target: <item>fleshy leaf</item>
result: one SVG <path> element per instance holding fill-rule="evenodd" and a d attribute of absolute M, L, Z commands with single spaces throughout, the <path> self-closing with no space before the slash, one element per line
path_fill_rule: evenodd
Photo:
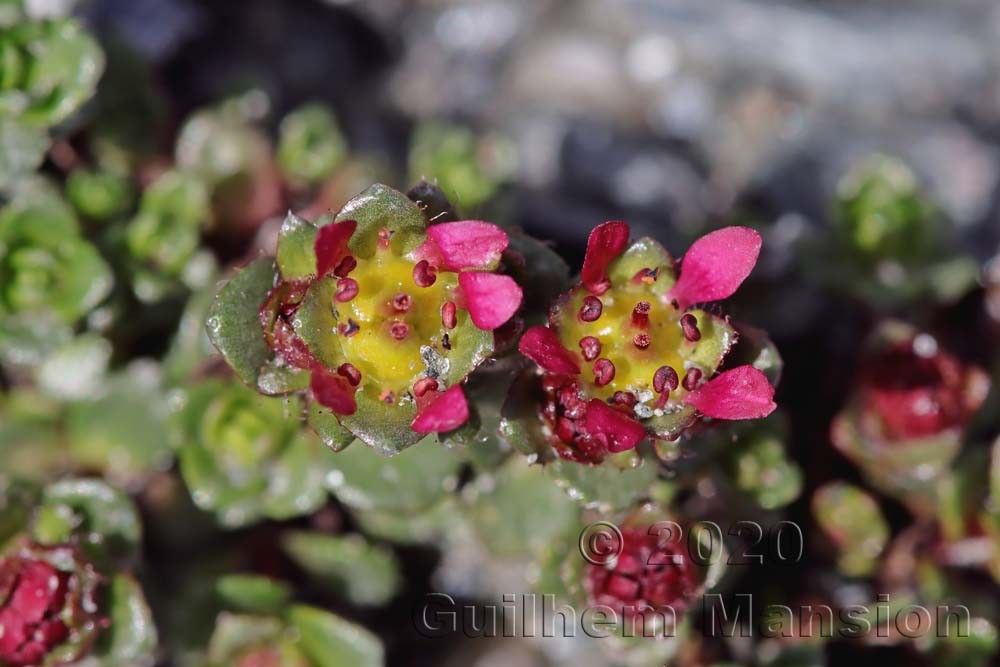
<path fill-rule="evenodd" d="M 693 243 L 683 258 L 679 277 L 671 293 L 682 309 L 694 304 L 721 300 L 731 296 L 749 275 L 757 262 L 762 242 L 759 233 L 750 228 L 733 226 L 721 229 L 707 234 Z"/>
<path fill-rule="evenodd" d="M 611 285 L 608 275 L 608 267 L 624 250 L 627 246 L 630 233 L 627 223 L 619 221 L 610 221 L 597 226 L 591 233 L 588 239 L 587 249 L 581 273 L 581 282 L 587 290 L 596 295 L 602 295 Z"/>
<path fill-rule="evenodd" d="M 400 192 L 383 184 L 375 184 L 350 200 L 338 214 L 335 221 L 356 220 L 358 225 L 356 233 L 351 237 L 350 251 L 359 257 L 367 258 L 373 255 L 380 230 L 387 229 L 392 235 L 392 245 L 397 254 L 405 254 L 411 251 L 424 241 L 426 224 L 423 214 L 417 205 Z"/>
<path fill-rule="evenodd" d="M 415 432 L 424 434 L 433 433 L 443 433 L 456 429 L 469 419 L 469 407 L 462 389 L 461 385 L 454 385 L 433 399 L 430 403 L 419 409 L 411 425 Z"/>
<path fill-rule="evenodd" d="M 344 665 L 355 667 L 384 667 L 384 650 L 379 639 L 364 628 L 323 610 L 305 606 L 293 606 L 288 613 L 288 620 L 296 629 L 300 637 L 299 642 L 303 651 L 310 659 L 311 663 L 317 667 L 340 667 Z"/>
<path fill-rule="evenodd" d="M 580 369 L 575 354 L 565 348 L 562 344 L 556 332 L 548 327 L 539 325 L 529 328 L 522 337 L 518 347 L 521 354 L 538 364 L 543 370 L 554 373 L 579 375 Z"/>
<path fill-rule="evenodd" d="M 763 373 L 752 366 L 741 366 L 725 372 L 689 393 L 684 400 L 685 404 L 690 405 L 706 416 L 721 419 L 733 420 L 762 418 L 770 414 L 777 407 L 773 400 L 774 390 Z"/>
<path fill-rule="evenodd" d="M 283 280 L 293 280 L 317 274 L 317 262 L 315 250 L 315 245 L 319 230 L 312 222 L 300 217 L 289 211 L 281 227 L 278 238 L 276 256 L 277 263 Z"/>
<path fill-rule="evenodd" d="M 592 398 L 587 407 L 585 426 L 588 433 L 599 437 L 603 435 L 607 440 L 607 447 L 609 452 L 619 452 L 632 449 L 645 437 L 645 429 L 639 422 L 607 405 L 604 401 Z"/>
<path fill-rule="evenodd" d="M 462 272 L 459 276 L 459 284 L 473 323 L 482 330 L 493 330 L 507 322 L 517 311 L 522 301 L 523 295 L 521 288 L 508 276 L 490 273 Z"/>
<path fill-rule="evenodd" d="M 309 408 L 308 417 L 308 424 L 320 438 L 324 444 L 335 452 L 341 451 L 353 442 L 355 438 L 353 434 L 341 424 L 336 415 L 329 409 L 324 407 L 317 402 L 312 402 Z"/>
<path fill-rule="evenodd" d="M 357 228 L 357 222 L 353 220 L 344 220 L 319 228 L 314 243 L 317 274 L 322 277 L 333 271 L 344 258 L 351 254 L 348 245 Z"/>
<path fill-rule="evenodd" d="M 153 659 L 158 639 L 158 635 L 152 615 L 139 584 L 129 575 L 116 575 L 111 582 L 108 603 L 110 619 L 108 633 L 102 636 L 99 643 L 97 653 L 107 664 L 136 665 L 150 664 Z"/>
<path fill-rule="evenodd" d="M 260 369 L 273 355 L 265 342 L 261 329 L 258 310 L 273 286 L 276 266 L 272 258 L 259 258 L 242 269 L 222 287 L 210 311 L 206 326 L 209 338 L 236 373 L 247 384 L 255 388 Z"/>
<path fill-rule="evenodd" d="M 426 259 L 432 263 L 451 271 L 460 271 L 466 269 L 494 269 L 509 242 L 507 234 L 495 224 L 474 220 L 465 220 L 456 222 L 436 224 L 427 227 L 427 240 L 414 251 L 414 259 Z"/>
<path fill-rule="evenodd" d="M 400 588 L 401 580 L 398 561 L 392 551 L 384 547 L 370 544 L 359 535 L 337 536 L 295 530 L 282 538 L 282 546 L 292 559 L 320 584 L 328 587 L 354 604 L 365 606 L 380 606 L 392 599 Z"/>

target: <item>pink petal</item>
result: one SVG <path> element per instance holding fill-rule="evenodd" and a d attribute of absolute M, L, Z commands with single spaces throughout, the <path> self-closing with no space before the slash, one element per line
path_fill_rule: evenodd
<path fill-rule="evenodd" d="M 344 258 L 351 254 L 349 249 L 348 244 L 357 227 L 357 223 L 354 219 L 320 226 L 314 245 L 317 262 L 317 276 L 322 277 L 333 271 Z"/>
<path fill-rule="evenodd" d="M 692 304 L 721 300 L 731 296 L 749 275 L 757 262 L 762 242 L 759 233 L 752 229 L 733 226 L 712 232 L 695 241 L 683 258 L 680 275 L 671 293 L 683 310 Z"/>
<path fill-rule="evenodd" d="M 544 370 L 551 373 L 566 374 L 580 374 L 580 369 L 575 355 L 564 347 L 555 331 L 545 326 L 537 325 L 528 329 L 521 338 L 518 348 L 521 354 L 535 362 Z"/>
<path fill-rule="evenodd" d="M 761 418 L 767 416 L 777 408 L 773 400 L 774 389 L 760 370 L 748 365 L 744 365 L 725 372 L 687 394 L 684 400 L 685 404 L 695 407 L 703 415 L 719 419 L 736 420 Z"/>
<path fill-rule="evenodd" d="M 414 251 L 414 258 L 418 260 L 425 259 L 438 266 L 451 271 L 459 271 L 465 269 L 485 269 L 495 266 L 509 242 L 507 234 L 498 226 L 488 222 L 469 220 L 432 225 L 427 228 L 427 240 Z"/>
<path fill-rule="evenodd" d="M 628 242 L 630 231 L 628 224 L 620 221 L 610 221 L 597 226 L 591 233 L 588 239 L 587 249 L 581 273 L 581 282 L 587 290 L 596 295 L 604 294 L 610 286 L 607 270 L 610 263 L 622 253 Z"/>
<path fill-rule="evenodd" d="M 310 387 L 316 400 L 325 407 L 329 408 L 336 414 L 345 416 L 355 414 L 357 407 L 354 396 L 355 390 L 350 385 L 346 379 L 329 371 L 319 363 L 312 368 Z"/>
<path fill-rule="evenodd" d="M 493 330 L 504 324 L 516 313 L 522 302 L 522 290 L 511 277 L 492 273 L 474 272 L 463 272 L 458 275 L 460 288 L 473 323 L 482 330 Z"/>
<path fill-rule="evenodd" d="M 469 417 L 469 407 L 461 385 L 454 385 L 420 408 L 410 427 L 416 432 L 424 434 L 433 433 L 443 433 L 456 429 L 467 421 Z"/>
<path fill-rule="evenodd" d="M 585 423 L 586 431 L 592 436 L 602 435 L 606 438 L 608 452 L 619 452 L 632 449 L 645 437 L 645 429 L 638 421 L 607 405 L 604 401 L 595 398 L 588 402 Z"/>

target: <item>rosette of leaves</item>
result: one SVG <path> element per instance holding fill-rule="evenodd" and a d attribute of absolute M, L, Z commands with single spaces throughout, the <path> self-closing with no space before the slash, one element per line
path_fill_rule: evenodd
<path fill-rule="evenodd" d="M 443 192 L 465 210 L 474 210 L 492 198 L 513 176 L 517 167 L 516 149 L 509 139 L 494 133 L 478 134 L 465 127 L 435 123 L 420 124 L 411 141 L 409 160 L 409 173 L 412 181 L 430 177 Z"/>
<path fill-rule="evenodd" d="M 871 575 L 879 564 L 880 558 L 890 538 L 890 529 L 877 500 L 860 488 L 841 482 L 831 482 L 818 489 L 812 497 L 812 508 L 813 514 L 824 535 L 833 548 L 838 569 L 848 576 L 857 577 Z"/>
<path fill-rule="evenodd" d="M 255 228 L 266 219 L 282 210 L 283 199 L 280 174 L 274 163 L 273 149 L 269 140 L 255 124 L 262 115 L 263 106 L 260 92 L 250 92 L 240 97 L 228 100 L 212 108 L 200 110 L 189 117 L 180 130 L 175 148 L 175 156 L 178 167 L 195 176 L 208 188 L 213 222 L 217 228 L 231 232 Z"/>
<path fill-rule="evenodd" d="M 340 449 L 356 437 L 386 456 L 397 453 L 429 434 L 452 432 L 467 422 L 471 412 L 461 384 L 468 374 L 494 352 L 494 331 L 512 318 L 521 305 L 522 292 L 513 279 L 493 272 L 509 242 L 506 234 L 495 225 L 477 220 L 430 224 L 418 206 L 399 191 L 376 184 L 347 203 L 334 219 L 318 225 L 290 214 L 279 233 L 276 261 L 264 257 L 244 268 L 222 288 L 207 322 L 209 337 L 243 381 L 267 394 L 282 394 L 307 390 L 313 400 L 309 420 L 330 446 Z"/>
<path fill-rule="evenodd" d="M 831 424 L 831 438 L 835 446 L 863 470 L 873 484 L 907 502 L 916 511 L 925 513 L 933 507 L 934 488 L 948 469 L 961 447 L 965 427 L 984 401 L 990 385 L 988 376 L 979 368 L 962 362 L 942 349 L 934 337 L 897 322 L 887 322 L 876 331 L 866 349 L 855 390 L 845 407 Z"/>
<path fill-rule="evenodd" d="M 78 168 L 68 174 L 65 187 L 66 198 L 80 217 L 97 222 L 105 222 L 124 214 L 131 208 L 135 194 L 133 184 L 128 177 L 109 170 Z"/>
<path fill-rule="evenodd" d="M 203 182 L 190 174 L 176 170 L 168 170 L 161 174 L 143 191 L 137 212 L 125 227 L 124 242 L 132 263 L 133 279 L 132 289 L 138 299 L 146 303 L 156 301 L 180 285 L 198 250 L 202 229 L 209 223 L 210 213 L 208 192 Z"/>
<path fill-rule="evenodd" d="M 18 15 L 14 21 L 0 26 L 0 55 L 3 65 L 0 75 L 0 137 L 4 150 L 0 151 L 0 188 L 7 187 L 20 177 L 33 171 L 40 165 L 48 145 L 47 129 L 70 118 L 93 94 L 104 67 L 104 55 L 98 43 L 73 19 L 32 20 L 27 17 L 19 1 L 9 8 Z"/>
<path fill-rule="evenodd" d="M 308 104 L 288 114 L 282 119 L 279 129 L 279 139 L 277 151 L 277 160 L 283 176 L 291 184 L 302 186 L 316 186 L 330 177 L 347 156 L 348 148 L 335 117 L 328 109 L 318 104 Z"/>
<path fill-rule="evenodd" d="M 195 504 L 203 510 L 214 512 L 219 522 L 227 528 L 243 526 L 261 517 L 285 519 L 314 511 L 325 502 L 329 454 L 317 438 L 302 428 L 303 401 L 295 395 L 284 399 L 264 397 L 236 382 L 210 380 L 192 388 L 177 415 L 180 469 Z"/>
<path fill-rule="evenodd" d="M 386 663 L 381 641 L 364 628 L 330 612 L 300 604 L 289 604 L 290 592 L 279 582 L 259 577 L 236 575 L 222 578 L 216 588 L 227 611 L 220 613 L 200 667 L 332 667 L 340 665 L 356 665 L 360 667 L 380 667 Z"/>
<path fill-rule="evenodd" d="M 818 267 L 826 281 L 861 296 L 868 302 L 880 307 L 893 307 L 925 296 L 944 302 L 954 302 L 974 286 L 978 275 L 978 267 L 973 259 L 959 254 L 955 249 L 948 222 L 936 204 L 927 197 L 913 172 L 902 162 L 891 157 L 876 154 L 854 165 L 840 183 L 830 216 L 836 252 L 831 254 L 827 246 L 806 255 L 808 266 Z"/>
<path fill-rule="evenodd" d="M 152 665 L 158 636 L 140 586 L 127 570 L 135 560 L 141 530 L 138 515 L 127 496 L 98 480 L 66 479 L 40 489 L 6 486 L 0 514 L 5 528 L 13 530 L 0 555 L 0 627 L 5 628 L 0 641 L 0 660 L 11 665 L 61 665 L 87 657 L 88 663 L 101 667 Z"/>
<path fill-rule="evenodd" d="M 85 239 L 71 210 L 42 183 L 26 184 L 15 200 L 0 210 L 0 356 L 14 363 L 31 364 L 37 362 L 46 351 L 69 339 L 74 325 L 109 294 L 112 283 L 111 271 L 93 245 Z"/>

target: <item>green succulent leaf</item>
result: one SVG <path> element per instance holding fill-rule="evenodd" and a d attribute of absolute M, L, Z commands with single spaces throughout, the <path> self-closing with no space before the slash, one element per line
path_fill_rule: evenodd
<path fill-rule="evenodd" d="M 273 354 L 264 340 L 257 311 L 275 282 L 275 261 L 270 258 L 259 258 L 240 270 L 221 288 L 210 311 L 206 326 L 209 338 L 243 382 L 252 387 L 256 387 L 261 367 L 272 358 Z"/>
<path fill-rule="evenodd" d="M 675 283 L 675 266 L 673 258 L 659 242 L 649 237 L 643 237 L 632 242 L 622 255 L 609 265 L 608 274 L 612 284 L 621 284 L 628 283 L 640 270 L 649 269 L 658 271 L 656 278 L 652 285 L 655 294 L 666 295 Z"/>
<path fill-rule="evenodd" d="M 641 457 L 634 450 L 610 456 L 600 465 L 589 465 L 557 458 L 545 467 L 546 473 L 573 499 L 585 507 L 608 511 L 626 508 L 646 496 L 657 477 L 657 461 L 651 453 Z"/>
<path fill-rule="evenodd" d="M 876 500 L 859 488 L 842 482 L 830 482 L 816 491 L 812 500 L 813 514 L 822 529 L 836 549 L 838 569 L 848 576 L 865 576 L 872 573 L 879 563 L 879 557 L 887 544 L 890 536 L 890 530 Z"/>
<path fill-rule="evenodd" d="M 317 274 L 317 266 L 314 246 L 319 227 L 309 221 L 300 217 L 289 211 L 280 229 L 278 237 L 276 259 L 283 280 L 294 280 Z"/>
<path fill-rule="evenodd" d="M 385 604 L 397 594 L 402 582 L 399 565 L 392 551 L 369 543 L 359 536 L 333 536 L 299 531 L 286 534 L 282 541 L 285 551 L 312 577 L 355 605 L 378 606 Z"/>
<path fill-rule="evenodd" d="M 10 188 L 15 182 L 38 169 L 41 165 L 50 142 L 44 130 L 16 118 L 6 117 L 0 119 L 0 191 Z"/>
<path fill-rule="evenodd" d="M 342 425 L 334 413 L 314 400 L 310 405 L 308 413 L 308 422 L 316 434 L 320 437 L 324 444 L 335 452 L 340 452 L 355 440 L 355 435 Z"/>
<path fill-rule="evenodd" d="M 384 663 L 384 650 L 379 640 L 367 630 L 340 617 L 316 608 L 304 606 L 293 606 L 288 614 L 289 623 L 298 631 L 300 636 L 299 643 L 304 653 L 309 657 L 316 667 L 341 667 L 346 664 L 355 667 L 381 667 Z"/>
<path fill-rule="evenodd" d="M 216 583 L 216 592 L 220 598 L 224 607 L 239 612 L 260 614 L 279 613 L 286 607 L 292 597 L 292 590 L 286 583 L 266 577 L 240 574 L 221 576 Z"/>
<path fill-rule="evenodd" d="M 318 104 L 308 104 L 284 116 L 279 129 L 278 162 L 285 177 L 291 181 L 316 184 L 329 177 L 346 156 L 347 147 L 335 117 L 329 110 Z"/>
<path fill-rule="evenodd" d="M 428 436 L 415 446 L 389 458 L 380 456 L 369 448 L 353 446 L 331 457 L 331 471 L 328 476 L 328 485 L 341 502 L 355 509 L 388 511 L 406 515 L 416 514 L 430 506 L 454 489 L 462 460 L 460 456 L 438 445 L 434 436 Z"/>
<path fill-rule="evenodd" d="M 425 234 L 426 224 L 424 217 L 418 206 L 402 193 L 385 185 L 375 184 L 349 201 L 337 215 L 334 221 L 355 220 L 357 224 L 357 229 L 349 244 L 351 251 L 361 258 L 372 257 L 376 247 L 379 231 L 386 228 L 393 234 L 392 239 L 393 249 L 399 254 L 406 254 L 423 242 Z"/>
<path fill-rule="evenodd" d="M 113 172 L 84 169 L 76 169 L 68 176 L 66 184 L 66 196 L 78 214 L 87 219 L 105 221 L 124 213 L 131 205 L 134 194 L 132 185 L 129 179 Z"/>
<path fill-rule="evenodd" d="M 107 667 L 139 667 L 153 664 L 158 640 L 158 633 L 149 607 L 138 583 L 131 576 L 120 574 L 113 577 L 110 583 L 107 606 L 110 623 L 108 631 L 101 635 L 95 653 Z"/>

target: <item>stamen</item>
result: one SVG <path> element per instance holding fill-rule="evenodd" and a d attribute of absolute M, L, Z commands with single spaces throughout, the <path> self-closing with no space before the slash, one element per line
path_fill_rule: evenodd
<path fill-rule="evenodd" d="M 701 339 L 701 334 L 697 324 L 697 319 L 692 313 L 687 313 L 681 317 L 680 322 L 685 339 L 691 342 L 696 342 Z"/>
<path fill-rule="evenodd" d="M 651 309 L 651 304 L 646 301 L 639 301 L 634 308 L 631 317 L 632 325 L 641 328 L 646 328 L 649 324 L 649 319 L 648 315 Z"/>
<path fill-rule="evenodd" d="M 696 388 L 701 379 L 703 374 L 701 370 L 697 368 L 690 368 L 686 373 L 682 383 L 684 389 L 689 390 Z"/>
<path fill-rule="evenodd" d="M 397 312 L 404 313 L 408 311 L 412 303 L 411 297 L 406 293 L 401 292 L 395 295 L 392 300 L 392 307 Z"/>
<path fill-rule="evenodd" d="M 637 397 L 632 392 L 616 391 L 612 398 L 612 403 L 625 406 L 631 409 L 638 401 Z"/>
<path fill-rule="evenodd" d="M 422 397 L 429 391 L 436 391 L 439 385 L 436 379 L 428 377 L 423 377 L 416 382 L 413 387 L 413 392 L 416 397 Z"/>
<path fill-rule="evenodd" d="M 347 277 L 357 266 L 357 259 L 349 254 L 340 261 L 334 270 L 334 275 L 341 278 Z"/>
<path fill-rule="evenodd" d="M 454 329 L 457 323 L 456 306 L 455 302 L 448 301 L 442 305 L 441 312 L 442 324 L 447 329 Z"/>
<path fill-rule="evenodd" d="M 356 280 L 349 278 L 342 278 L 337 281 L 336 285 L 335 300 L 338 302 L 345 303 L 350 301 L 356 297 L 359 291 L 359 286 Z"/>
<path fill-rule="evenodd" d="M 603 304 L 600 299 L 591 295 L 587 295 L 583 301 L 579 313 L 579 318 L 585 322 L 593 322 L 600 318 L 603 310 Z"/>
<path fill-rule="evenodd" d="M 337 369 L 337 374 L 347 379 L 352 386 L 358 386 L 362 379 L 362 374 L 356 367 L 349 363 L 343 363 Z"/>
<path fill-rule="evenodd" d="M 400 341 L 405 339 L 409 333 L 409 325 L 403 322 L 393 322 L 390 328 L 390 333 L 393 338 Z"/>
<path fill-rule="evenodd" d="M 654 373 L 653 380 L 653 387 L 655 392 L 660 393 L 673 391 L 677 388 L 679 381 L 676 371 L 671 366 L 662 366 Z"/>
<path fill-rule="evenodd" d="M 634 336 L 633 341 L 634 346 L 641 350 L 645 350 L 650 346 L 651 340 L 649 335 L 645 333 L 641 333 Z"/>
<path fill-rule="evenodd" d="M 426 260 L 421 260 L 413 267 L 413 278 L 417 286 L 426 288 L 434 284 L 436 280 L 436 269 Z"/>
<path fill-rule="evenodd" d="M 354 335 L 359 331 L 360 327 L 352 318 L 348 318 L 347 323 L 340 323 L 337 328 L 339 334 L 345 337 L 350 337 Z"/>
<path fill-rule="evenodd" d="M 632 282 L 637 283 L 652 284 L 657 280 L 659 272 L 659 267 L 653 269 L 647 268 L 640 269 L 632 278 Z"/>
<path fill-rule="evenodd" d="M 600 387 L 605 386 L 613 380 L 615 375 L 615 367 L 612 361 L 606 358 L 601 358 L 596 361 L 593 368 L 595 376 L 595 384 Z"/>
<path fill-rule="evenodd" d="M 602 347 L 600 340 L 593 336 L 585 336 L 578 342 L 583 356 L 586 361 L 592 361 L 598 357 L 601 351 Z"/>

